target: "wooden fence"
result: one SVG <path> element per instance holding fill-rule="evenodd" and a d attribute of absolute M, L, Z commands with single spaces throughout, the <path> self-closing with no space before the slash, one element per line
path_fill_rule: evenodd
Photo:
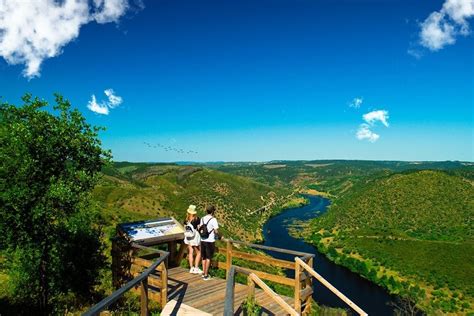
<path fill-rule="evenodd" d="M 262 290 L 282 307 L 288 314 L 293 315 L 307 314 L 310 312 L 313 292 L 312 283 L 312 279 L 314 278 L 326 287 L 361 316 L 367 316 L 367 313 L 359 307 L 326 280 L 313 269 L 313 254 L 304 253 L 291 250 L 246 243 L 229 239 L 226 239 L 226 249 L 219 249 L 219 253 L 226 255 L 226 262 L 218 262 L 219 268 L 226 269 L 227 273 L 226 299 L 224 315 L 229 316 L 233 315 L 234 309 L 234 294 L 235 276 L 237 272 L 247 276 L 247 282 L 249 289 L 248 297 L 253 297 L 255 286 L 259 286 Z M 264 272 L 236 266 L 232 262 L 232 258 L 238 258 L 250 261 L 287 269 L 295 270 L 294 279 L 289 278 L 285 276 L 271 274 Z M 289 305 L 269 287 L 261 280 L 266 280 L 285 285 L 290 286 L 294 288 L 294 308 Z M 287 261 L 257 254 L 251 254 L 233 249 L 235 244 L 258 249 L 283 253 L 294 255 L 294 261 Z"/>
<path fill-rule="evenodd" d="M 218 262 L 218 267 L 226 270 L 227 280 L 227 291 L 230 291 L 228 287 L 233 287 L 234 282 L 235 272 L 247 275 L 247 282 L 251 290 L 257 285 L 291 315 L 298 315 L 302 313 L 308 313 L 311 307 L 312 295 L 312 280 L 311 276 L 308 272 L 301 269 L 299 264 L 291 261 L 273 258 L 269 256 L 244 252 L 234 249 L 234 246 L 243 246 L 263 250 L 271 251 L 288 254 L 299 258 L 312 267 L 314 254 L 312 254 L 285 249 L 255 244 L 252 244 L 234 240 L 226 239 L 226 249 L 219 248 L 218 252 L 226 257 L 226 262 Z M 295 278 L 289 278 L 286 276 L 273 274 L 248 268 L 235 266 L 232 261 L 233 257 L 270 266 L 293 270 L 295 270 Z M 292 287 L 294 290 L 294 307 L 287 308 L 290 306 L 261 280 L 265 280 Z M 226 306 L 233 303 L 233 294 L 228 296 L 226 292 Z M 225 315 L 231 315 L 233 312 L 233 305 L 232 309 L 226 310 Z"/>
<path fill-rule="evenodd" d="M 150 265 L 150 261 L 137 258 L 133 259 L 132 269 L 135 269 L 141 266 L 143 269 L 143 264 L 146 264 L 145 270 L 139 272 L 135 270 L 134 278 L 112 294 L 95 305 L 83 315 L 86 316 L 99 315 L 99 313 L 107 309 L 111 305 L 120 299 L 127 291 L 134 290 L 140 292 L 140 300 L 141 310 L 140 315 L 145 316 L 149 313 L 148 308 L 149 294 L 150 294 L 148 290 L 150 285 L 155 286 L 161 289 L 159 297 L 150 297 L 156 300 L 164 306 L 167 301 L 167 286 L 168 282 L 167 273 L 167 260 L 169 256 L 169 253 L 164 251 L 158 250 L 154 248 L 141 246 L 142 245 L 132 244 L 133 248 L 138 249 L 147 250 L 159 255 L 159 257 Z M 156 271 L 160 272 L 161 279 L 158 283 L 150 277 Z"/>

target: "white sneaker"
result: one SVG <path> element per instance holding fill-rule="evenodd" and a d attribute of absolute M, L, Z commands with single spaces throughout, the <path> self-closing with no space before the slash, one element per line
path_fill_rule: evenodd
<path fill-rule="evenodd" d="M 189 271 L 189 273 L 194 274 L 196 273 L 195 270 L 194 266 L 193 268 L 192 266 Z"/>
<path fill-rule="evenodd" d="M 194 269 L 194 273 L 197 274 L 203 274 L 203 272 L 200 268 L 196 267 Z"/>

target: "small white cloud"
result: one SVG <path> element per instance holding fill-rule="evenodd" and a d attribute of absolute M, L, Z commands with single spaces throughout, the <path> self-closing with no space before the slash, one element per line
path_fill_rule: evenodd
<path fill-rule="evenodd" d="M 422 51 L 416 48 L 409 48 L 407 51 L 408 54 L 416 58 L 416 59 L 420 59 L 423 55 Z"/>
<path fill-rule="evenodd" d="M 108 98 L 109 101 L 108 104 L 110 108 L 114 108 L 118 106 L 123 102 L 122 97 L 115 95 L 115 93 L 113 89 L 106 89 L 104 92 Z"/>
<path fill-rule="evenodd" d="M 474 0 L 446 0 L 443 5 L 440 11 L 432 12 L 421 24 L 420 39 L 419 43 L 425 47 L 432 51 L 437 51 L 448 45 L 452 45 L 456 42 L 456 38 L 460 35 L 467 36 L 470 32 L 470 28 L 467 19 L 468 19 L 474 16 Z"/>
<path fill-rule="evenodd" d="M 365 121 L 372 126 L 376 123 L 375 122 L 379 121 L 384 125 L 387 127 L 389 126 L 388 120 L 389 116 L 388 115 L 388 111 L 384 110 L 377 110 L 364 114 L 363 117 L 364 121 Z"/>
<path fill-rule="evenodd" d="M 388 120 L 389 118 L 388 111 L 384 110 L 375 110 L 377 111 L 372 111 L 363 115 L 362 118 L 366 123 L 360 124 L 356 134 L 357 139 L 362 140 L 367 140 L 373 143 L 377 141 L 381 136 L 372 131 L 372 127 L 374 127 L 377 122 L 381 122 L 385 127 L 389 126 Z"/>
<path fill-rule="evenodd" d="M 358 129 L 356 135 L 357 139 L 362 140 L 367 140 L 373 143 L 377 141 L 380 137 L 379 135 L 371 131 L 369 125 L 364 123 L 365 124 L 361 124 Z"/>
<path fill-rule="evenodd" d="M 421 40 L 421 44 L 426 47 L 433 51 L 437 51 L 447 45 L 454 44 L 455 42 L 455 28 L 449 23 L 445 20 L 445 15 L 439 12 L 433 12 L 421 25 L 422 29 L 420 35 Z"/>
<path fill-rule="evenodd" d="M 128 8 L 128 0 L 94 0 L 94 3 L 96 10 L 95 14 L 93 15 L 93 19 L 102 24 L 117 21 L 124 13 Z"/>
<path fill-rule="evenodd" d="M 363 102 L 363 98 L 361 97 L 357 97 L 353 99 L 349 104 L 349 106 L 358 109 L 356 108 L 360 108 L 360 106 L 361 106 Z"/>
<path fill-rule="evenodd" d="M 84 0 L 65 0 L 61 1 L 53 0 L 0 0 L 0 54 L 9 65 L 24 64 L 25 68 L 23 72 L 24 76 L 31 78 L 39 76 L 42 62 L 46 59 L 60 55 L 64 46 L 79 36 L 80 27 L 93 21 L 100 23 L 116 22 L 124 14 L 128 7 L 128 0 L 96 0 L 92 2 Z"/>
<path fill-rule="evenodd" d="M 109 101 L 97 103 L 95 95 L 91 95 L 91 99 L 88 103 L 87 107 L 92 111 L 98 114 L 107 115 L 108 115 L 110 111 L 109 109 L 113 109 L 120 105 L 123 101 L 122 97 L 116 95 L 113 89 L 105 89 L 104 92 L 108 99 L 108 100 Z"/>
<path fill-rule="evenodd" d="M 109 109 L 106 103 L 97 103 L 95 95 L 92 95 L 92 98 L 88 103 L 87 107 L 92 111 L 98 114 L 107 115 L 109 114 Z"/>

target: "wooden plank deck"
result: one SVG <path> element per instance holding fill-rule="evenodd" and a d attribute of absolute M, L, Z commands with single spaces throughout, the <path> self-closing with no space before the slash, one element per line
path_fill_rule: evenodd
<path fill-rule="evenodd" d="M 180 267 L 169 269 L 168 280 L 168 295 L 169 305 L 163 309 L 162 315 L 178 315 L 183 313 L 178 313 L 182 305 L 184 311 L 188 306 L 213 315 L 223 315 L 225 298 L 226 280 L 218 278 L 213 278 L 207 281 L 202 280 L 201 275 L 190 274 L 188 270 Z M 263 315 L 286 315 L 285 311 L 274 301 L 261 290 L 257 288 L 255 292 L 255 296 L 258 303 L 262 308 Z M 243 314 L 240 308 L 241 303 L 244 301 L 247 295 L 247 286 L 236 282 L 235 287 L 234 311 L 238 316 Z M 281 296 L 285 301 L 293 306 L 294 302 L 292 298 Z"/>

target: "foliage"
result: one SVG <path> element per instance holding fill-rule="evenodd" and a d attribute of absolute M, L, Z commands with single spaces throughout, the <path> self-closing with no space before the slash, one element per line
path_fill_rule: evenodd
<path fill-rule="evenodd" d="M 436 171 L 406 171 L 377 179 L 355 186 L 346 194 L 334 200 L 329 212 L 312 221 L 312 235 L 308 238 L 324 253 L 332 260 L 387 288 L 392 293 L 400 294 L 404 301 L 403 306 L 413 307 L 411 303 L 426 310 L 440 310 L 444 312 L 465 312 L 471 310 L 474 291 L 473 268 L 471 262 L 474 256 L 473 223 L 470 219 L 474 218 L 474 187 L 471 180 L 465 176 L 473 173 L 472 168 L 462 168 L 462 174 L 453 169 L 448 172 Z M 435 297 L 433 289 L 442 288 L 447 290 L 445 298 Z"/>
<path fill-rule="evenodd" d="M 253 295 L 251 298 L 247 297 L 247 298 L 242 304 L 242 310 L 244 315 L 251 316 L 257 316 L 261 315 L 261 308 L 256 301 L 255 297 Z"/>
<path fill-rule="evenodd" d="M 315 161 L 278 161 L 267 163 L 225 163 L 208 165 L 209 168 L 214 168 L 218 170 L 251 178 L 259 182 L 275 186 L 290 187 L 304 187 L 327 193 L 332 196 L 341 196 L 350 191 L 353 187 L 396 172 L 401 172 L 411 170 L 423 170 L 427 169 L 438 170 L 447 170 L 458 173 L 473 167 L 468 163 L 447 161 L 445 162 L 412 162 L 390 161 L 368 161 L 346 160 L 317 160 Z"/>
<path fill-rule="evenodd" d="M 68 292 L 74 293 L 75 297 L 91 298 L 91 291 L 95 283 L 98 271 L 103 265 L 102 245 L 100 241 L 101 231 L 92 224 L 96 214 L 90 211 L 88 200 L 89 192 L 96 185 L 98 172 L 103 168 L 110 155 L 101 149 L 98 137 L 99 128 L 91 127 L 78 110 L 72 110 L 69 102 L 56 94 L 56 105 L 51 109 L 45 110 L 47 102 L 27 94 L 23 98 L 24 106 L 18 107 L 6 103 L 0 104 L 0 232 L 2 236 L 0 247 L 5 257 L 5 264 L 8 280 L 9 299 L 15 304 L 30 303 L 42 313 L 57 312 L 64 297 L 68 297 Z"/>
<path fill-rule="evenodd" d="M 282 208 L 284 209 L 295 208 L 301 207 L 306 205 L 309 204 L 309 200 L 307 198 L 303 197 L 296 197 L 283 204 Z"/>
<path fill-rule="evenodd" d="M 94 190 L 94 199 L 99 202 L 103 210 L 103 216 L 104 224 L 110 225 L 120 222 L 147 219 L 165 216 L 172 216 L 184 220 L 186 210 L 189 204 L 197 205 L 198 213 L 201 217 L 207 204 L 214 204 L 217 210 L 215 215 L 219 222 L 221 232 L 228 237 L 237 237 L 244 240 L 261 240 L 261 228 L 268 217 L 279 210 L 286 200 L 286 196 L 292 192 L 287 189 L 274 187 L 256 182 L 254 180 L 201 167 L 193 166 L 179 166 L 172 164 L 115 163 L 103 170 L 105 176 Z"/>
<path fill-rule="evenodd" d="M 344 316 L 351 315 L 350 311 L 349 313 L 344 309 L 340 308 L 336 308 L 324 306 L 319 305 L 313 300 L 311 307 L 311 309 L 309 315 L 314 316 Z"/>

